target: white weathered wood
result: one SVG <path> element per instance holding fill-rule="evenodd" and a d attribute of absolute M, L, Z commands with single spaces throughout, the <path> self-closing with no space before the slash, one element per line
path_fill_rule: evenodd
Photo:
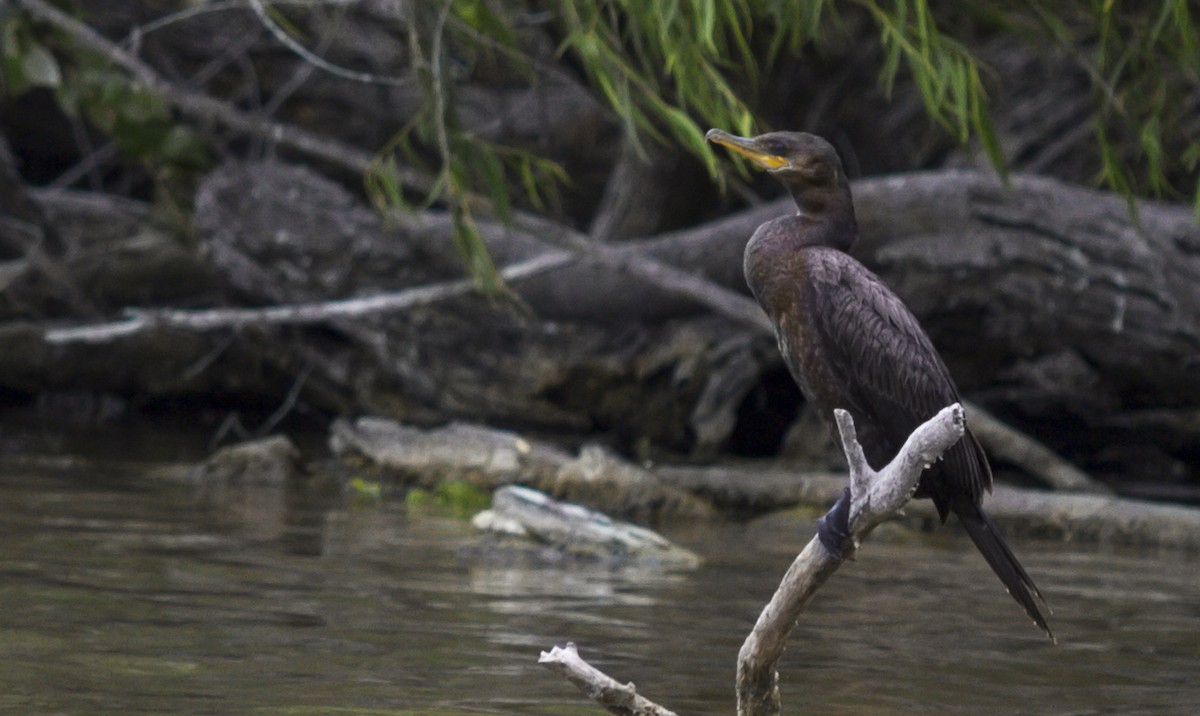
<path fill-rule="evenodd" d="M 915 491 L 923 470 L 963 436 L 965 427 L 963 406 L 955 404 L 944 409 L 912 433 L 894 460 L 878 472 L 871 469 L 857 440 L 852 418 L 843 410 L 834 411 L 850 468 L 850 501 L 846 528 L 849 535 L 840 555 L 833 554 L 816 535 L 792 563 L 772 599 L 768 602 L 739 652 L 736 684 L 739 716 L 759 716 L 780 714 L 779 677 L 776 666 L 796 621 L 820 587 L 854 551 L 859 543 L 873 528 L 902 509 Z M 613 713 L 662 715 L 671 712 L 637 695 L 632 684 L 622 685 L 583 661 L 572 643 L 564 649 L 556 647 L 542 654 L 538 662 L 564 675 L 592 699 Z"/>
<path fill-rule="evenodd" d="M 850 504 L 849 525 L 850 543 L 840 558 L 832 553 L 815 536 L 792 563 L 775 594 L 763 611 L 739 653 L 737 680 L 738 716 L 756 716 L 780 713 L 779 678 L 776 665 L 785 648 L 787 639 L 799 616 L 821 586 L 853 552 L 859 541 L 908 502 L 916 488 L 922 471 L 962 437 L 965 426 L 962 406 L 955 404 L 944 409 L 913 432 L 895 459 L 877 473 L 869 467 L 857 438 L 852 419 L 846 411 L 836 410 L 835 414 L 850 469 Z"/>
<path fill-rule="evenodd" d="M 589 664 L 580 657 L 574 643 L 568 643 L 565 648 L 556 646 L 549 652 L 542 652 L 538 663 L 564 676 L 588 696 L 611 713 L 632 716 L 676 716 L 673 712 L 648 700 L 637 694 L 634 683 L 621 684 Z"/>

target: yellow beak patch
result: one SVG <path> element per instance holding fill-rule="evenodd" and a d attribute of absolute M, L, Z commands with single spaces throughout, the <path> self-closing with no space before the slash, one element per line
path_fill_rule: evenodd
<path fill-rule="evenodd" d="M 761 150 L 753 140 L 733 135 L 718 129 L 710 129 L 705 136 L 708 141 L 724 146 L 748 158 L 763 167 L 770 170 L 778 169 L 791 165 L 788 159 Z"/>

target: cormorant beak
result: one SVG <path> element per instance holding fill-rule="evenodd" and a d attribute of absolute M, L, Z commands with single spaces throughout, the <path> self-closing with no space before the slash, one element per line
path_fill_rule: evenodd
<path fill-rule="evenodd" d="M 776 155 L 762 149 L 753 138 L 747 138 L 736 136 L 716 128 L 708 130 L 705 136 L 706 140 L 726 147 L 750 159 L 763 168 L 772 171 L 790 167 L 792 162 L 785 157 Z"/>

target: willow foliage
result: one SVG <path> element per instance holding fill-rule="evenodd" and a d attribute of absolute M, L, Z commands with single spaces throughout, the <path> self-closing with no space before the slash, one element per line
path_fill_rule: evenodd
<path fill-rule="evenodd" d="M 1005 157 L 988 110 L 987 73 L 966 45 L 942 29 L 961 17 L 984 18 L 1000 31 L 1066 50 L 1092 77 L 1096 99 L 1092 122 L 1102 168 L 1097 180 L 1129 196 L 1190 197 L 1200 214 L 1200 182 L 1195 181 L 1200 152 L 1200 16 L 1194 0 L 1159 0 L 1147 3 L 1116 3 L 1109 0 L 1028 0 L 1024 3 L 990 0 L 934 6 L 927 0 L 560 0 L 538 3 L 443 0 L 440 10 L 450 21 L 426 26 L 474 46 L 474 52 L 500 58 L 531 73 L 539 60 L 527 54 L 520 41 L 521 27 L 536 23 L 558 41 L 555 60 L 580 68 L 596 95 L 605 101 L 636 141 L 670 142 L 695 155 L 715 176 L 718 168 L 702 137 L 706 127 L 719 126 L 746 134 L 768 129 L 757 124 L 752 108 L 762 87 L 762 71 L 783 53 L 794 53 L 823 39 L 839 21 L 838 11 L 863 9 L 873 22 L 883 52 L 878 81 L 887 92 L 902 75 L 917 89 L 927 115 L 959 143 L 977 141 L 999 173 L 1006 173 Z M 465 206 L 466 192 L 485 193 L 502 216 L 508 211 L 514 186 L 525 202 L 541 208 L 553 203 L 558 182 L 566 180 L 561 169 L 526 152 L 494 146 L 456 131 L 451 101 L 443 111 L 430 110 L 409 127 L 413 134 L 428 140 L 441 130 L 450 134 L 451 157 L 444 154 L 436 198 Z M 453 95 L 453 86 L 425 73 L 431 94 Z M 439 3 L 415 3 L 432 12 Z"/>
<path fill-rule="evenodd" d="M 1151 0 L 1121 3 L 1110 0 L 732 0 L 412 0 L 400 6 L 411 61 L 402 80 L 418 87 L 426 102 L 379 154 L 366 180 L 369 192 L 380 207 L 441 205 L 449 209 L 457 229 L 456 244 L 481 288 L 503 290 L 475 223 L 481 212 L 511 221 L 516 205 L 556 213 L 560 188 L 570 182 L 563 168 L 526 147 L 509 146 L 466 130 L 457 115 L 463 88 L 482 75 L 535 85 L 543 76 L 571 74 L 573 82 L 582 79 L 637 143 L 663 142 L 691 153 L 717 178 L 719 167 L 703 139 L 706 128 L 717 126 L 745 134 L 765 131 L 754 112 L 779 60 L 819 46 L 844 29 L 847 14 L 867 21 L 878 37 L 878 85 L 889 94 L 899 81 L 915 89 L 930 120 L 959 143 L 977 142 L 1001 176 L 1006 172 L 1006 158 L 991 117 L 986 86 L 996 79 L 970 49 L 979 37 L 1010 36 L 1066 56 L 1089 76 L 1095 101 L 1086 125 L 1096 141 L 1097 181 L 1127 195 L 1190 200 L 1200 210 L 1200 0 Z M 0 3 L 0 85 L 13 94 L 33 85 L 57 87 L 65 106 L 94 109 L 100 125 L 118 139 L 160 138 L 142 148 L 165 163 L 173 151 L 185 166 L 197 153 L 187 134 L 173 131 L 170 114 L 153 103 L 132 103 L 111 87 L 133 87 L 126 77 L 110 77 L 90 94 L 86 82 L 70 81 L 40 35 L 12 9 Z M 294 12 L 339 12 L 343 2 L 272 3 L 252 0 L 264 23 L 298 45 L 309 39 L 286 18 Z M 402 182 L 413 167 L 430 178 L 424 187 Z"/>

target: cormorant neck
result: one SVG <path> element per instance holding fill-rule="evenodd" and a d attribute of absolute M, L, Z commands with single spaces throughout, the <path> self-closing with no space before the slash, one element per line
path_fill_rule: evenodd
<path fill-rule="evenodd" d="M 840 177 L 835 187 L 818 187 L 793 184 L 789 183 L 787 187 L 797 206 L 799 215 L 802 219 L 803 228 L 800 239 L 804 246 L 825 246 L 848 252 L 857 241 L 858 229 L 849 184 L 844 178 Z"/>

